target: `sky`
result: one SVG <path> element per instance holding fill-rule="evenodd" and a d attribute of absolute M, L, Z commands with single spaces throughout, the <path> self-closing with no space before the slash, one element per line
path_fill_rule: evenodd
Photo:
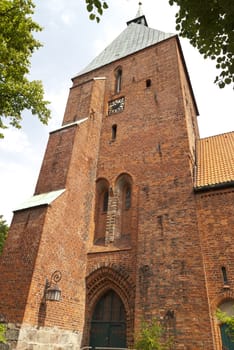
<path fill-rule="evenodd" d="M 33 195 L 47 143 L 49 132 L 61 126 L 72 77 L 80 71 L 126 28 L 126 22 L 134 18 L 138 9 L 138 0 L 107 0 L 109 7 L 105 12 L 99 24 L 89 20 L 85 5 L 85 0 L 34 0 L 35 6 L 34 20 L 43 27 L 43 31 L 35 35 L 44 45 L 32 56 L 31 65 L 30 80 L 41 80 L 44 86 L 45 94 L 45 99 L 50 101 L 50 108 L 52 112 L 52 117 L 47 127 L 40 123 L 36 116 L 32 116 L 28 111 L 23 113 L 23 121 L 21 130 L 10 128 L 5 131 L 5 138 L 0 141 L 0 213 L 10 225 L 13 212 L 20 204 Z M 201 137 L 206 137 L 234 130 L 233 105 L 233 91 L 231 87 L 220 89 L 213 83 L 216 74 L 215 63 L 210 60 L 204 60 L 197 50 L 192 47 L 186 39 L 181 39 L 181 44 L 199 112 L 198 120 Z M 143 11 L 146 17 L 149 27 L 170 33 L 175 33 L 175 19 L 176 7 L 171 7 L 167 0 L 143 0 Z"/>

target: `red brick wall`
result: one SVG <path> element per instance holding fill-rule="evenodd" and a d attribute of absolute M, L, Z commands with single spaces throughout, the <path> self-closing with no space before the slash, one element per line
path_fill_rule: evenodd
<path fill-rule="evenodd" d="M 39 207 L 33 209 L 25 210 L 15 213 L 4 249 L 4 251 L 0 259 L 0 313 L 4 315 L 7 321 L 21 323 L 23 319 L 34 269 L 40 243 L 41 235 L 43 228 L 47 207 Z"/>
<path fill-rule="evenodd" d="M 28 268 L 30 273 L 20 291 L 28 296 L 20 306 L 22 311 L 27 298 L 28 303 L 24 317 L 24 323 L 45 326 L 57 326 L 68 329 L 82 331 L 86 319 L 83 343 L 88 346 L 90 320 L 94 304 L 107 288 L 113 288 L 119 293 L 127 310 L 127 332 L 128 346 L 133 345 L 133 334 L 139 327 L 142 318 L 161 317 L 166 323 L 167 315 L 171 315 L 170 325 L 175 335 L 174 349 L 214 349 L 208 300 L 217 297 L 216 282 L 212 274 L 215 262 L 215 253 L 209 253 L 209 244 L 213 244 L 215 252 L 216 247 L 208 233 L 211 223 L 218 229 L 212 210 L 204 199 L 199 199 L 199 210 L 205 214 L 197 213 L 196 196 L 193 191 L 193 169 L 195 158 L 195 146 L 198 135 L 195 104 L 180 55 L 176 38 L 172 38 L 74 79 L 63 121 L 64 125 L 86 117 L 90 118 L 78 125 L 65 128 L 51 134 L 35 193 L 41 193 L 66 188 L 65 192 L 41 213 L 39 208 L 31 210 L 39 215 L 32 224 L 32 232 L 38 220 L 38 228 L 32 258 Z M 98 245 L 94 244 L 96 179 L 106 178 L 112 197 L 106 219 L 106 241 Z M 55 270 L 60 270 L 63 276 L 59 284 L 62 291 L 62 301 L 55 306 L 51 303 L 41 304 L 44 282 Z M 119 178 L 130 178 L 132 193 L 131 207 L 125 217 L 126 230 L 131 234 L 126 240 L 121 235 L 121 214 Z M 124 111 L 108 116 L 108 102 L 121 97 L 125 98 Z M 31 236 L 26 236 L 24 227 L 13 220 L 12 229 L 22 240 L 26 239 L 26 247 L 34 243 Z M 115 70 L 120 66 L 122 70 L 122 90 L 115 95 Z M 220 216 L 219 206 L 225 201 L 216 198 L 215 211 Z M 230 223 L 228 215 L 224 222 L 225 234 L 229 237 L 228 227 Z M 20 264 L 17 281 L 26 279 Z M 116 140 L 112 139 L 112 125 L 117 125 Z M 90 287 L 86 290 L 86 281 L 93 281 L 95 288 Z M 8 247 L 14 244 L 13 234 L 8 241 Z M 4 267 L 5 279 L 12 272 Z M 26 252 L 23 248 L 19 253 L 19 261 Z M 97 273 L 104 267 L 103 280 Z M 207 269 L 208 279 L 204 271 L 203 258 Z M 92 307 L 86 304 L 85 314 L 85 301 L 91 302 Z M 228 275 L 232 268 L 227 264 Z M 146 80 L 152 82 L 147 88 Z M 202 233 L 200 237 L 199 226 Z"/>
<path fill-rule="evenodd" d="M 46 208 L 35 207 L 15 214 L 5 251 L 2 258 L 1 273 L 1 302 L 4 307 L 2 311 L 10 322 L 15 321 L 33 325 L 46 326 L 58 326 L 62 328 L 79 331 L 83 330 L 85 298 L 85 278 L 86 256 L 90 233 L 93 229 L 91 214 L 94 210 L 94 200 L 97 160 L 99 145 L 100 130 L 102 119 L 103 98 L 105 86 L 105 80 L 94 80 L 92 84 L 92 93 L 91 106 L 95 111 L 95 115 L 79 125 L 60 130 L 51 134 L 38 182 L 36 193 L 41 193 L 66 187 L 66 191 Z M 50 279 L 51 274 L 56 270 L 62 271 L 62 278 L 58 285 L 62 291 L 62 299 L 60 303 L 47 302 L 46 304 L 42 304 L 45 282 L 46 278 Z M 55 158 L 57 162 L 56 167 L 52 166 Z M 28 211 L 33 218 L 27 216 Z"/>
<path fill-rule="evenodd" d="M 91 101 L 91 106 L 95 111 L 95 116 L 77 126 L 72 134 L 73 138 L 69 164 L 67 169 L 66 186 L 66 192 L 55 201 L 54 201 L 48 211 L 36 263 L 33 280 L 31 286 L 29 299 L 30 305 L 25 314 L 25 322 L 32 324 L 39 322 L 46 326 L 58 325 L 62 328 L 82 331 L 84 319 L 85 295 L 85 272 L 87 248 L 89 241 L 90 231 L 93 230 L 93 226 L 91 214 L 94 210 L 94 201 L 97 159 L 99 147 L 99 140 L 100 128 L 102 120 L 102 113 L 103 97 L 105 85 L 105 80 L 97 80 L 93 82 L 92 92 L 94 92 Z M 48 303 L 45 311 L 40 305 L 41 295 L 36 292 L 38 288 L 38 281 L 43 281 L 44 277 L 49 277 L 54 270 L 60 270 L 62 274 L 62 279 L 59 285 L 62 291 L 62 301 L 55 306 L 53 303 Z M 45 178 L 42 170 L 41 177 L 44 181 L 53 183 L 53 173 L 49 173 L 52 179 Z M 66 141 L 64 147 L 63 153 L 66 153 Z M 50 148 L 47 153 L 54 152 Z M 60 166 L 63 168 L 63 161 Z"/>
<path fill-rule="evenodd" d="M 64 117 L 63 124 L 67 124 L 84 118 L 88 116 L 90 111 L 90 105 L 92 86 L 93 82 L 92 79 L 88 80 L 83 84 L 71 88 L 70 91 L 65 111 Z"/>
<path fill-rule="evenodd" d="M 69 167 L 71 159 L 71 155 L 74 147 L 74 139 L 77 125 L 72 127 L 64 128 L 50 134 L 46 152 L 43 161 L 40 173 L 36 187 L 35 194 L 46 193 L 54 190 L 61 189 L 65 188 L 67 179 L 67 174 Z"/>
<path fill-rule="evenodd" d="M 184 66 L 178 60 L 177 39 L 173 38 L 102 68 L 85 76 L 86 80 L 90 75 L 105 76 L 107 80 L 105 116 L 103 120 L 97 176 L 106 179 L 115 192 L 117 178 L 122 173 L 130 174 L 133 182 L 133 199 L 131 233 L 131 239 L 125 246 L 130 248 L 124 260 L 121 252 L 117 262 L 115 250 L 121 249 L 116 240 L 107 247 L 103 247 L 103 254 L 99 255 L 101 248 L 93 246 L 92 250 L 96 255 L 88 256 L 88 266 L 95 265 L 101 259 L 112 261 L 122 266 L 128 271 L 136 286 L 135 303 L 135 327 L 138 328 L 142 317 L 165 316 L 168 310 L 174 310 L 174 326 L 177 333 L 177 348 L 182 349 L 190 346 L 191 349 L 213 349 L 211 329 L 201 247 L 199 237 L 190 158 L 197 134 L 195 109 L 186 75 L 182 70 Z M 107 116 L 108 101 L 125 96 L 125 107 L 123 112 Z M 114 73 L 117 66 L 121 66 L 123 72 L 122 79 L 122 90 L 118 95 L 114 95 Z M 116 141 L 112 141 L 112 127 L 115 123 L 117 127 Z M 151 79 L 151 86 L 146 88 L 146 79 Z M 84 77 L 74 79 L 74 84 L 80 82 Z M 185 95 L 191 108 L 187 111 Z M 114 252 L 106 254 L 106 250 Z"/>
<path fill-rule="evenodd" d="M 208 191 L 203 193 L 197 194 L 199 230 L 201 239 L 208 295 L 211 311 L 211 315 L 214 321 L 213 326 L 217 343 L 219 343 L 219 337 L 217 323 L 215 316 L 215 312 L 219 305 L 226 300 L 231 299 L 234 301 L 234 257 L 233 234 L 234 221 L 233 210 L 234 192 L 231 188 L 224 190 L 216 190 Z M 228 282 L 225 288 L 222 273 L 222 267 L 226 267 Z"/>

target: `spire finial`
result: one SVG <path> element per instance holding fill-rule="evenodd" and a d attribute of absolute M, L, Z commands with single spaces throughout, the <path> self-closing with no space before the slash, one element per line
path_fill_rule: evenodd
<path fill-rule="evenodd" d="M 138 5 L 139 5 L 137 13 L 134 19 L 131 20 L 127 22 L 127 26 L 128 25 L 132 23 L 134 23 L 146 26 L 148 27 L 148 25 L 145 17 L 143 13 L 142 6 L 142 2 L 140 1 L 139 0 Z"/>
<path fill-rule="evenodd" d="M 142 6 L 142 2 L 139 2 L 138 4 L 139 6 L 138 11 L 135 18 L 141 17 L 143 15 Z"/>

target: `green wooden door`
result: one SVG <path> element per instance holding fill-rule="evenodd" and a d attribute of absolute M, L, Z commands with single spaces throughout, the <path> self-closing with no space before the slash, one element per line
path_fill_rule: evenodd
<path fill-rule="evenodd" d="M 110 290 L 99 300 L 95 308 L 92 319 L 91 323 L 90 340 L 90 346 L 95 347 L 101 347 L 126 348 L 126 320 L 124 306 L 121 300 L 117 294 L 112 290 Z"/>
<path fill-rule="evenodd" d="M 222 344 L 223 350 L 234 350 L 234 340 L 232 340 L 229 334 L 228 329 L 226 324 L 222 324 L 220 327 L 222 340 Z"/>

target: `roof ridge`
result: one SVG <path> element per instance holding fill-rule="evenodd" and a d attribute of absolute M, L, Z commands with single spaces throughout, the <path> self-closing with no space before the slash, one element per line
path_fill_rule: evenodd
<path fill-rule="evenodd" d="M 218 137 L 220 136 L 234 133 L 234 129 L 233 131 L 225 132 L 222 133 L 209 136 L 200 138 L 199 141 L 200 141 L 213 138 Z"/>

